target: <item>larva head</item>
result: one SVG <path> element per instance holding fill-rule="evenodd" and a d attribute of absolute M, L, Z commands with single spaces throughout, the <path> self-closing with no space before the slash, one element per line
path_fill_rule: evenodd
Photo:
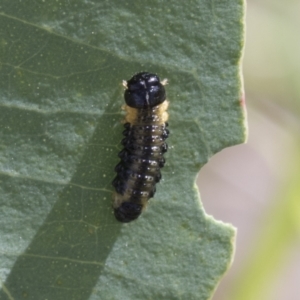
<path fill-rule="evenodd" d="M 121 222 L 126 223 L 134 220 L 138 218 L 142 211 L 142 205 L 136 203 L 130 202 L 122 202 L 120 206 L 114 209 L 114 213 L 117 220 Z"/>
<path fill-rule="evenodd" d="M 129 80 L 127 82 L 127 88 L 124 94 L 126 104 L 131 107 L 140 109 L 141 108 L 149 108 L 157 105 L 162 103 L 166 98 L 165 89 L 158 76 L 157 75 L 145 72 L 142 72 L 135 75 Z"/>

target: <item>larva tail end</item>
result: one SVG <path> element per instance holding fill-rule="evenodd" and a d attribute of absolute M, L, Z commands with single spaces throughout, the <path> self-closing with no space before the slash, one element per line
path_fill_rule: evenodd
<path fill-rule="evenodd" d="M 117 220 L 121 222 L 126 223 L 130 222 L 138 218 L 142 211 L 143 206 L 140 204 L 129 202 L 123 202 L 120 206 L 114 209 L 114 213 Z"/>

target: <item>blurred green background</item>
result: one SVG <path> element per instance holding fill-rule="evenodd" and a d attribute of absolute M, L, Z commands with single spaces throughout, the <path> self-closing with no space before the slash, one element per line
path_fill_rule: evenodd
<path fill-rule="evenodd" d="M 248 144 L 229 148 L 214 156 L 208 164 L 201 170 L 198 181 L 205 210 L 219 220 L 233 224 L 238 230 L 235 261 L 218 288 L 212 300 L 299 300 L 300 258 L 300 157 L 299 152 L 300 138 L 300 103 L 299 99 L 300 89 L 300 41 L 299 37 L 300 19 L 300 1 L 259 0 L 247 2 L 246 43 L 244 59 L 244 78 L 249 127 Z"/>

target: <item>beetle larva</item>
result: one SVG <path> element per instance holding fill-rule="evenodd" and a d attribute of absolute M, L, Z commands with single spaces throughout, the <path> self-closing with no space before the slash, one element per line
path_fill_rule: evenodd
<path fill-rule="evenodd" d="M 126 89 L 124 95 L 126 105 L 123 107 L 126 112 L 123 135 L 125 136 L 122 141 L 123 150 L 118 153 L 121 160 L 114 170 L 118 173 L 112 183 L 115 188 L 113 207 L 116 219 L 121 222 L 129 222 L 138 218 L 149 199 L 154 196 L 156 183 L 160 181 L 161 177 L 160 169 L 164 166 L 165 162 L 163 155 L 167 150 L 167 145 L 165 141 L 169 134 L 167 127 L 168 114 L 167 110 L 169 103 L 166 99 L 166 95 L 164 85 L 168 82 L 165 80 L 161 81 L 157 75 L 145 72 L 134 75 L 130 80 L 122 82 Z"/>

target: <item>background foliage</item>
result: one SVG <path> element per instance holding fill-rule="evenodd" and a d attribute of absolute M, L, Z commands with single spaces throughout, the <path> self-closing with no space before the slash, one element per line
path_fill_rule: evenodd
<path fill-rule="evenodd" d="M 240 71 L 240 62 L 243 43 L 243 6 L 241 1 L 189 1 L 184 3 L 176 1 L 136 1 L 132 2 L 112 1 L 10 1 L 1 1 L 0 13 L 1 101 L 1 152 L 0 156 L 1 198 L 1 299 L 179 299 L 209 299 L 232 259 L 234 231 L 230 226 L 219 223 L 204 214 L 194 182 L 198 171 L 214 153 L 244 140 L 243 105 Z M 120 144 L 122 128 L 120 107 L 123 101 L 121 81 L 142 70 L 156 72 L 170 81 L 167 92 L 172 104 L 170 108 L 171 148 L 167 157 L 168 163 L 163 173 L 164 179 L 158 188 L 158 192 L 146 211 L 138 221 L 125 225 L 118 224 L 111 213 L 112 182 Z"/>

